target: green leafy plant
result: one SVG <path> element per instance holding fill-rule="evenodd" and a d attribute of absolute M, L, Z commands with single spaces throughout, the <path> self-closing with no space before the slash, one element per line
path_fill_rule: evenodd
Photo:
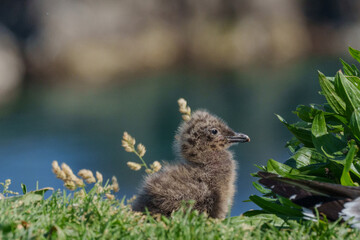
<path fill-rule="evenodd" d="M 340 60 L 343 66 L 343 70 L 336 73 L 335 77 L 328 77 L 319 71 L 319 81 L 321 88 L 320 94 L 325 97 L 326 103 L 322 104 L 299 105 L 294 112 L 300 119 L 298 122 L 291 124 L 281 117 L 277 115 L 279 119 L 288 129 L 294 136 L 286 145 L 293 155 L 283 164 L 272 159 L 268 161 L 266 166 L 259 166 L 261 170 L 277 174 L 288 178 L 312 180 L 341 184 L 345 186 L 359 186 L 360 182 L 360 152 L 359 154 L 360 138 L 360 72 L 355 65 L 350 65 L 341 59 Z M 255 187 L 263 196 L 252 195 L 249 199 L 263 209 L 255 212 L 247 212 L 246 215 L 252 215 L 260 213 L 274 213 L 281 217 L 301 219 L 303 215 L 300 208 L 289 200 L 273 194 L 270 190 L 264 188 L 256 182 L 253 182 Z M 360 62 L 360 51 L 349 47 L 349 52 L 354 59 Z"/>

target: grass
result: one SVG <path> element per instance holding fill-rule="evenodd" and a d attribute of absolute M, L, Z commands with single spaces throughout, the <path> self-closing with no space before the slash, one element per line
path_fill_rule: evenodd
<path fill-rule="evenodd" d="M 222 220 L 209 218 L 205 215 L 187 209 L 176 212 L 169 218 L 133 212 L 124 202 L 116 199 L 112 200 L 108 199 L 97 191 L 98 186 L 96 185 L 87 194 L 81 189 L 71 194 L 67 194 L 66 191 L 53 193 L 47 200 L 35 193 L 30 193 L 17 197 L 0 200 L 0 239 L 358 239 L 360 231 L 339 223 L 333 223 L 304 221 L 300 223 L 292 220 L 284 221 L 272 214 L 264 214 L 251 217 L 233 217 Z"/>

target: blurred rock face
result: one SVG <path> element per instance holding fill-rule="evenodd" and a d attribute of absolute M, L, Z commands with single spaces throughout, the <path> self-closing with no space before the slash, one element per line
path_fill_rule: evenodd
<path fill-rule="evenodd" d="M 153 15 L 143 12 L 152 10 L 151 1 L 118 1 L 108 0 L 102 1 L 40 0 L 35 2 L 35 15 L 38 19 L 39 23 L 40 34 L 32 43 L 29 49 L 30 55 L 37 69 L 42 73 L 45 68 L 51 74 L 74 77 L 89 81 L 95 81 L 108 79 L 117 74 L 165 68 L 171 66 L 176 60 L 179 45 L 177 37 L 178 32 L 165 22 L 154 19 L 148 19 Z"/>
<path fill-rule="evenodd" d="M 209 20 L 211 16 L 204 17 L 195 23 L 190 25 L 192 33 L 195 37 L 194 41 L 190 41 L 193 58 L 198 62 L 204 62 L 216 66 L 232 68 L 242 67 L 251 64 L 268 63 L 275 64 L 280 64 L 292 59 L 304 55 L 309 47 L 306 30 L 303 21 L 301 13 L 301 8 L 295 1 L 277 0 L 270 0 L 266 1 L 258 0 L 240 1 L 235 8 L 236 13 L 234 19 L 227 20 L 222 18 Z M 222 1 L 218 1 L 218 5 L 222 5 Z M 206 0 L 202 4 L 206 5 Z"/>
<path fill-rule="evenodd" d="M 184 64 L 209 68 L 227 69 L 242 67 L 252 63 L 267 62 L 274 64 L 282 63 L 306 53 L 308 44 L 299 6 L 294 1 L 280 0 L 261 1 L 201 0 L 197 1 L 185 0 L 166 1 L 162 0 L 104 0 L 100 1 L 90 0 L 34 0 L 31 4 L 34 16 L 38 22 L 39 33 L 28 46 L 29 57 L 37 73 L 54 75 L 93 82 L 106 80 L 118 75 L 144 71 L 161 70 Z"/>
<path fill-rule="evenodd" d="M 22 79 L 24 72 L 24 68 L 22 60 L 19 53 L 19 50 L 13 37 L 8 30 L 0 24 L 0 104 L 6 101 L 15 94 L 18 87 Z"/>

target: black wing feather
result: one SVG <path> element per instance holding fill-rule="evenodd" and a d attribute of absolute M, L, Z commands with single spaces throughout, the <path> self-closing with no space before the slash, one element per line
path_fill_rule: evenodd
<path fill-rule="evenodd" d="M 306 208 L 313 210 L 317 208 L 319 212 L 325 214 L 329 220 L 334 221 L 339 218 L 339 214 L 344 207 L 344 204 L 353 200 L 360 196 L 360 187 L 351 187 L 343 186 L 339 184 L 335 184 L 315 181 L 294 179 L 284 177 L 280 177 L 276 174 L 264 172 L 258 172 L 258 176 L 262 178 L 258 181 L 263 185 L 271 189 L 275 193 L 286 198 L 288 198 L 294 203 Z"/>

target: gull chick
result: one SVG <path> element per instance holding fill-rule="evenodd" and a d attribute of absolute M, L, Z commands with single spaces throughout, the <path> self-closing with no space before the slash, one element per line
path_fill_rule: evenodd
<path fill-rule="evenodd" d="M 133 205 L 133 211 L 145 211 L 146 208 L 150 213 L 168 216 L 174 211 L 179 209 L 183 202 L 195 201 L 193 208 L 201 212 L 206 212 L 210 217 L 217 218 L 224 218 L 232 204 L 235 189 L 236 171 L 236 163 L 233 158 L 233 153 L 227 149 L 236 143 L 249 142 L 250 138 L 244 134 L 235 132 L 222 120 L 204 110 L 199 110 L 193 113 L 190 120 L 181 124 L 177 133 L 175 145 L 178 152 L 179 163 L 165 166 L 161 171 L 148 176 L 146 178 L 136 200 Z"/>

